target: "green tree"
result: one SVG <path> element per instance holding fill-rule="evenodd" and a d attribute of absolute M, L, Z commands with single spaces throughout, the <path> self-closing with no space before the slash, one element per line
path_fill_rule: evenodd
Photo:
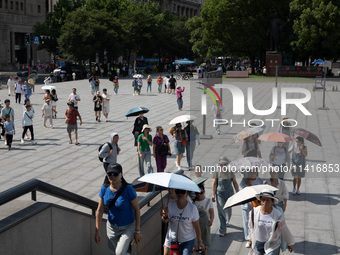
<path fill-rule="evenodd" d="M 79 8 L 67 16 L 65 23 L 62 27 L 62 33 L 58 40 L 59 48 L 63 56 L 67 57 L 68 59 L 76 61 L 87 60 L 94 60 L 96 53 L 102 54 L 106 51 L 113 51 L 119 38 L 118 33 L 119 27 L 117 19 L 110 17 L 108 12 L 96 10 L 89 11 L 84 8 Z"/>
<path fill-rule="evenodd" d="M 291 42 L 292 47 L 297 56 L 302 60 L 307 59 L 310 57 L 313 59 L 318 58 L 324 58 L 336 60 L 340 57 L 340 48 L 339 44 L 340 36 L 340 22 L 339 24 L 340 16 L 340 1 L 316 0 L 293 0 L 290 5 L 291 17 L 293 24 L 293 29 L 294 37 Z"/>
<path fill-rule="evenodd" d="M 44 43 L 39 45 L 39 49 L 44 49 L 51 53 L 55 54 L 58 48 L 58 44 L 56 39 L 60 36 L 61 32 L 61 28 L 64 24 L 66 17 L 68 13 L 73 11 L 85 4 L 86 0 L 59 0 L 53 7 L 53 12 L 47 13 L 45 21 L 43 23 L 37 22 L 34 27 L 34 34 L 38 36 L 50 36 L 44 39 Z"/>

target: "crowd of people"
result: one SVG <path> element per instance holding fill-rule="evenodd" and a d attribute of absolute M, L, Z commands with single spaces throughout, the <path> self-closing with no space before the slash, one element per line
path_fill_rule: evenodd
<path fill-rule="evenodd" d="M 238 184 L 234 173 L 230 172 L 215 173 L 213 177 L 211 198 L 206 197 L 204 180 L 198 183 L 201 192 L 192 193 L 186 190 L 174 189 L 169 189 L 168 199 L 164 199 L 160 214 L 162 222 L 169 224 L 164 246 L 164 254 L 170 254 L 171 249 L 178 249 L 179 254 L 191 254 L 194 249 L 201 250 L 204 255 L 211 243 L 210 230 L 215 217 L 213 203 L 216 203 L 219 222 L 219 237 L 225 237 L 232 215 L 232 208 L 224 209 L 225 202 L 236 192 L 247 187 L 266 183 L 279 189 L 275 194 L 270 190 L 263 190 L 255 201 L 241 205 L 246 247 L 252 249 L 257 254 L 279 254 L 280 250 L 286 250 L 293 251 L 294 240 L 284 221 L 284 214 L 287 210 L 288 190 L 283 179 L 285 172 L 271 172 L 269 180 L 263 180 L 258 176 L 258 172 L 254 171 L 245 176 Z M 118 156 L 121 151 L 118 145 L 119 137 L 118 133 L 112 133 L 108 142 L 101 146 L 97 156 L 102 159 L 105 177 L 100 193 L 99 205 L 97 210 L 95 239 L 96 243 L 101 243 L 100 227 L 105 205 L 109 209 L 107 225 L 107 233 L 111 254 L 125 254 L 132 240 L 138 244 L 142 239 L 140 224 L 140 214 L 136 192 L 123 178 L 123 168 L 118 162 Z M 139 161 L 138 165 L 140 176 L 154 172 L 152 158 L 154 156 L 157 172 L 164 172 L 168 170 L 167 157 L 172 155 L 172 151 L 176 156 L 176 168 L 183 169 L 181 162 L 185 152 L 188 170 L 195 170 L 196 176 L 200 178 L 201 166 L 193 166 L 193 159 L 196 143 L 200 144 L 200 135 L 192 120 L 187 121 L 184 128 L 180 122 L 171 127 L 168 133 L 160 126 L 155 127 L 154 134 L 147 118 L 142 111 L 135 120 L 132 133 Z M 292 153 L 292 174 L 294 178 L 292 194 L 300 194 L 301 180 L 304 176 L 305 159 L 307 155 L 307 150 L 303 138 L 298 136 L 289 148 L 289 143 L 277 143 L 272 149 L 269 156 L 270 164 L 279 167 L 289 165 L 290 161 L 289 153 Z M 23 106 L 21 143 L 25 143 L 25 139 L 30 134 L 32 144 L 36 144 L 33 126 L 33 120 L 35 112 L 30 102 L 30 96 L 34 90 L 30 82 L 24 82 L 23 87 L 20 80 L 10 78 L 8 82 L 9 97 L 15 95 L 16 103 L 21 103 L 21 94 L 25 93 L 25 102 Z M 82 118 L 78 110 L 78 104 L 81 99 L 75 87 L 68 98 L 68 108 L 65 112 L 65 122 L 70 144 L 74 143 L 71 136 L 73 131 L 75 145 L 79 145 L 77 121 L 82 126 Z M 110 96 L 105 88 L 100 93 L 100 80 L 96 77 L 89 79 L 93 101 L 96 121 L 101 122 L 101 112 L 103 111 L 104 121 L 108 121 Z M 5 138 L 6 144 L 10 150 L 15 130 L 14 119 L 15 115 L 9 99 L 5 99 L 5 105 L 1 111 L 2 134 Z M 42 105 L 43 127 L 49 121 L 50 126 L 53 130 L 53 118 L 56 118 L 58 97 L 55 90 L 47 90 L 42 99 Z M 164 84 L 164 93 L 176 94 L 177 98 L 178 110 L 183 109 L 182 93 L 186 90 L 178 85 L 173 76 L 163 78 L 160 74 L 157 80 L 158 92 L 162 93 Z M 262 157 L 258 135 L 254 134 L 244 139 L 241 152 L 244 157 Z M 287 120 L 289 116 L 282 116 L 285 125 L 280 125 L 279 132 L 293 136 L 292 130 Z M 135 78 L 133 82 L 134 91 L 139 95 L 142 87 L 142 78 Z M 225 109 L 217 104 L 212 109 L 216 118 L 220 118 Z M 223 155 L 217 163 L 221 166 L 226 166 L 231 162 Z M 116 76 L 112 83 L 114 93 L 118 94 L 119 82 Z M 152 79 L 150 75 L 147 79 L 147 92 L 152 90 Z M 174 145 L 172 150 L 169 139 L 174 139 Z M 220 133 L 220 128 L 216 127 L 216 132 Z"/>

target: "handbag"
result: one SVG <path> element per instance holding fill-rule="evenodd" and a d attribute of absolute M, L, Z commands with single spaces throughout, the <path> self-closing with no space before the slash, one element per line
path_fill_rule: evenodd
<path fill-rule="evenodd" d="M 180 132 L 179 131 L 179 136 L 182 144 L 184 147 L 187 143 L 187 141 L 182 139 Z"/>

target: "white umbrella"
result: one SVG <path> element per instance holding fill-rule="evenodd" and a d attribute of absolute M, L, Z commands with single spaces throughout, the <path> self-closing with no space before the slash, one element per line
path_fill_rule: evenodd
<path fill-rule="evenodd" d="M 170 125 L 180 123 L 184 123 L 188 121 L 195 120 L 196 118 L 195 116 L 191 115 L 182 115 L 180 116 L 179 116 L 170 121 L 169 125 L 170 123 Z"/>
<path fill-rule="evenodd" d="M 51 85 L 46 85 L 42 87 L 41 88 L 41 89 L 46 90 L 50 90 L 50 91 L 54 89 L 56 90 L 56 87 Z"/>
<path fill-rule="evenodd" d="M 140 74 L 137 74 L 133 75 L 133 78 L 143 78 L 144 76 Z"/>
<path fill-rule="evenodd" d="M 185 176 L 173 173 L 150 173 L 152 174 L 147 174 L 138 179 L 139 181 L 144 182 L 145 182 L 157 185 L 164 187 L 178 189 L 196 192 L 201 192 L 201 191 L 197 184 Z"/>
<path fill-rule="evenodd" d="M 61 72 L 61 69 L 58 68 L 54 70 L 53 71 L 54 74 L 58 72 Z"/>
<path fill-rule="evenodd" d="M 265 184 L 264 185 L 260 185 L 250 186 L 244 188 L 230 197 L 229 198 L 224 206 L 224 209 L 235 206 L 245 204 L 252 201 L 256 200 L 255 196 L 261 192 L 262 190 L 267 189 L 274 191 L 274 192 L 278 190 L 278 189 L 272 186 Z"/>

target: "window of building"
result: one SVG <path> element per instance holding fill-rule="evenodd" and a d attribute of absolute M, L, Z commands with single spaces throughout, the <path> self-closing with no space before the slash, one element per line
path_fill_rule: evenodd
<path fill-rule="evenodd" d="M 0 0 L 0 8 L 2 8 L 2 0 Z"/>
<path fill-rule="evenodd" d="M 41 5 L 38 5 L 38 13 L 41 13 Z"/>
<path fill-rule="evenodd" d="M 13 1 L 10 1 L 10 9 L 13 9 L 13 3 L 14 5 Z"/>
<path fill-rule="evenodd" d="M 23 11 L 24 9 L 24 5 L 21 1 L 20 6 L 20 10 Z"/>
<path fill-rule="evenodd" d="M 17 2 L 15 2 L 15 10 L 17 10 L 18 12 L 19 8 L 19 3 Z"/>
<path fill-rule="evenodd" d="M 4 6 L 7 10 L 8 6 L 8 0 L 4 0 L 6 1 L 4 2 L 5 6 Z"/>

